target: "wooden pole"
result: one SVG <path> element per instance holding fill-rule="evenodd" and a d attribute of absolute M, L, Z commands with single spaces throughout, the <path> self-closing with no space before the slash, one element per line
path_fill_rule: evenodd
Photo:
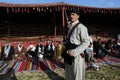
<path fill-rule="evenodd" d="M 56 43 L 56 29 L 57 29 L 55 25 L 54 32 L 54 40 Z"/>
<path fill-rule="evenodd" d="M 54 21 L 55 23 L 54 27 L 55 25 L 54 30 L 54 42 L 56 42 L 56 29 L 57 31 L 56 22 L 56 13 L 54 13 Z"/>
<path fill-rule="evenodd" d="M 65 12 L 64 9 L 65 11 L 65 7 L 63 5 L 62 7 L 62 20 L 63 32 L 63 42 L 65 39 L 65 16 L 64 12 Z"/>

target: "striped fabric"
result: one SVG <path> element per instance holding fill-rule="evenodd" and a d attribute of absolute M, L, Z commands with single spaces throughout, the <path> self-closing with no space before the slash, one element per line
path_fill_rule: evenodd
<path fill-rule="evenodd" d="M 22 61 L 17 60 L 7 61 L 9 62 L 0 61 L 0 74 L 3 74 L 15 72 L 16 74 L 16 72 L 31 71 L 36 71 L 49 70 L 53 70 L 57 68 L 64 68 L 64 66 L 62 62 L 64 61 L 58 61 L 54 59 L 50 60 L 45 59 L 39 60 L 36 61 L 38 62 L 32 63 L 34 62 L 30 59 L 26 60 L 20 60 Z M 101 64 L 107 64 L 105 63 L 110 64 L 112 64 L 110 65 L 115 64 L 119 63 L 118 64 L 120 63 L 120 59 L 113 57 L 109 56 L 108 58 L 97 59 L 96 62 L 96 63 L 100 65 Z"/>
<path fill-rule="evenodd" d="M 113 65 L 118 64 L 120 64 L 120 59 L 115 57 L 109 56 L 108 57 L 102 58 L 100 58 L 96 59 L 96 63 L 100 65 L 107 64 Z"/>
<path fill-rule="evenodd" d="M 39 60 L 33 64 L 32 60 L 25 60 L 21 61 L 23 60 L 19 61 L 17 60 L 7 61 L 9 62 L 0 61 L 0 74 L 12 73 L 15 72 L 16 74 L 16 72 L 31 71 L 36 71 L 40 70 L 38 71 L 45 70 L 53 70 L 57 68 L 62 68 L 62 66 L 58 66 L 62 64 L 60 63 L 56 60 L 49 60 L 45 59 L 43 60 Z"/>

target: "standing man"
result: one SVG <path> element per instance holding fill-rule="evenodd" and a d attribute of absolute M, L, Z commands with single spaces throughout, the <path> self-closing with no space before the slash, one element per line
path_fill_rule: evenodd
<path fill-rule="evenodd" d="M 70 13 L 70 18 L 71 22 L 68 30 L 66 42 L 65 40 L 64 45 L 66 49 L 66 53 L 63 54 L 64 59 L 65 63 L 65 74 L 66 80 L 85 80 L 85 65 L 84 54 L 84 50 L 89 46 L 90 42 L 87 28 L 81 23 L 80 23 L 78 19 L 79 19 L 80 15 L 78 11 L 74 10 L 73 9 Z"/>

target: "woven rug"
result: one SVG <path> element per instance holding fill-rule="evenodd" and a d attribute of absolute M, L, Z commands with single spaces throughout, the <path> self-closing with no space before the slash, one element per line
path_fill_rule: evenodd
<path fill-rule="evenodd" d="M 40 70 L 38 71 L 47 70 L 53 70 L 57 68 L 63 68 L 63 64 L 60 62 L 54 59 L 52 60 L 42 59 L 44 60 L 39 60 L 35 63 L 34 63 L 30 60 L 26 60 L 28 61 L 24 60 L 23 61 L 13 60 L 8 62 L 2 61 L 0 61 L 0 74 L 13 73 L 14 71 L 14 73 L 18 72 L 27 71 L 36 71 Z"/>
<path fill-rule="evenodd" d="M 120 64 L 120 58 L 109 56 L 108 56 L 104 58 L 100 58 L 96 59 L 96 63 L 98 63 L 100 65 L 108 64 L 113 65 Z"/>
<path fill-rule="evenodd" d="M 15 73 L 17 72 L 30 71 L 35 71 L 50 70 L 55 70 L 56 68 L 61 69 L 59 68 L 63 69 L 64 65 L 63 67 L 63 62 L 65 61 L 58 61 L 54 59 L 53 60 L 41 59 L 43 60 L 39 60 L 35 63 L 34 63 L 30 60 L 24 60 L 20 61 L 18 60 L 14 60 L 6 62 L 4 61 L 0 61 L 0 74 L 14 73 L 13 72 Z M 111 65 L 120 64 L 120 59 L 115 57 L 109 56 L 107 56 L 109 57 L 101 58 L 96 59 L 96 63 L 99 65 L 110 64 Z"/>

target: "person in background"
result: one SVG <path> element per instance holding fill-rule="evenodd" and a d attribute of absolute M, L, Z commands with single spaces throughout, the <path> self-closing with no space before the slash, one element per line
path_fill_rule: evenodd
<path fill-rule="evenodd" d="M 98 39 L 98 40 L 93 42 L 93 47 L 95 53 L 97 53 L 93 56 L 96 58 L 100 57 L 98 56 L 99 54 L 98 53 L 99 48 L 100 49 L 102 41 L 100 40 L 102 39 Z"/>
<path fill-rule="evenodd" d="M 14 54 L 15 59 L 20 59 L 18 60 L 25 59 L 25 55 L 26 51 L 27 51 L 23 45 L 23 43 L 21 42 L 19 42 L 17 47 L 15 49 L 15 56 Z"/>
<path fill-rule="evenodd" d="M 34 47 L 33 42 L 30 42 L 30 44 L 27 49 L 28 52 L 31 48 L 31 51 L 35 51 L 35 45 Z"/>
<path fill-rule="evenodd" d="M 97 54 L 98 56 L 96 57 L 101 58 L 107 57 L 105 56 L 110 52 L 112 51 L 105 48 L 105 44 L 106 43 L 102 42 L 98 50 Z"/>
<path fill-rule="evenodd" d="M 5 47 L 4 45 L 1 52 L 1 60 L 5 61 L 9 61 L 12 60 L 15 52 L 14 53 L 14 48 L 10 42 L 11 41 L 6 41 L 5 43 Z"/>
<path fill-rule="evenodd" d="M 113 52 L 113 56 L 118 57 L 120 57 L 120 35 L 119 33 L 115 39 L 112 52 Z"/>
<path fill-rule="evenodd" d="M 34 47 L 33 42 L 31 42 L 27 49 L 26 55 L 28 60 L 30 59 L 31 61 L 31 58 L 34 64 L 37 60 L 37 53 L 35 51 L 35 45 Z"/>
<path fill-rule="evenodd" d="M 99 67 L 96 63 L 96 59 L 94 58 L 93 45 L 90 41 L 90 45 L 88 47 L 87 49 L 86 47 L 85 54 L 86 68 L 87 70 L 92 69 L 96 70 L 97 72 L 99 69 Z"/>
<path fill-rule="evenodd" d="M 0 39 L 0 57 L 1 57 L 2 45 L 2 41 Z"/>
<path fill-rule="evenodd" d="M 55 49 L 55 45 L 54 45 L 53 41 L 48 41 L 48 42 L 45 48 L 45 53 L 46 57 L 52 59 L 53 58 L 55 54 L 54 53 Z"/>
<path fill-rule="evenodd" d="M 93 58 L 93 49 L 92 45 L 94 44 L 90 43 L 90 46 L 89 44 L 88 48 L 85 49 L 85 58 L 86 62 L 90 62 Z"/>
<path fill-rule="evenodd" d="M 39 41 L 38 45 L 36 47 L 35 51 L 37 54 L 39 58 L 43 58 L 44 56 L 44 45 L 42 41 Z"/>

